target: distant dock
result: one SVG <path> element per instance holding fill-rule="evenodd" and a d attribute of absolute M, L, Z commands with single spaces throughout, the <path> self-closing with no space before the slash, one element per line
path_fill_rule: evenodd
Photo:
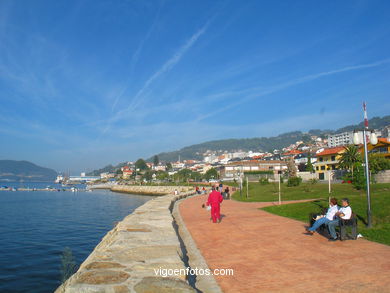
<path fill-rule="evenodd" d="M 2 187 L 1 186 L 0 191 L 27 191 L 32 192 L 37 191 L 41 191 L 60 192 L 89 192 L 93 190 L 87 189 L 82 189 L 71 187 L 73 188 L 31 188 L 25 187 L 21 188 L 7 187 Z"/>

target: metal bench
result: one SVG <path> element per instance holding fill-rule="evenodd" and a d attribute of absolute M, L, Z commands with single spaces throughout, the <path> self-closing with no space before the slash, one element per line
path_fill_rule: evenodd
<path fill-rule="evenodd" d="M 337 232 L 338 236 L 341 241 L 348 240 L 356 240 L 357 238 L 358 233 L 357 224 L 357 218 L 355 214 L 356 213 L 352 213 L 351 219 L 347 220 L 340 219 L 339 226 L 339 232 Z M 317 230 L 318 233 L 328 238 L 330 237 L 327 226 L 323 223 Z M 321 214 L 315 213 L 311 213 L 309 216 L 309 222 L 311 227 L 315 221 L 316 220 L 312 219 Z M 348 230 L 352 230 L 349 234 Z"/>
<path fill-rule="evenodd" d="M 352 213 L 351 218 L 347 220 L 340 219 L 339 225 L 340 231 L 340 241 L 352 239 L 355 240 L 357 239 L 358 232 L 357 225 L 357 218 L 355 214 L 356 213 Z M 347 233 L 349 232 L 347 231 L 350 226 L 351 233 Z"/>

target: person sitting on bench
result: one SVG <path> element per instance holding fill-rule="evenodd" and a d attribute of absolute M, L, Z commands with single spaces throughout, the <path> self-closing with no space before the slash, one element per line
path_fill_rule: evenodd
<path fill-rule="evenodd" d="M 343 198 L 342 201 L 342 206 L 336 214 L 336 218 L 333 220 L 327 223 L 328 229 L 331 237 L 330 237 L 329 241 L 336 241 L 337 239 L 336 230 L 335 232 L 335 227 L 339 225 L 340 221 L 340 219 L 347 220 L 351 219 L 352 214 L 352 210 L 350 206 L 349 207 L 349 202 L 348 198 Z"/>
<path fill-rule="evenodd" d="M 317 216 L 317 219 L 316 217 L 315 221 L 311 227 L 306 229 L 307 232 L 312 235 L 322 224 L 326 224 L 333 220 L 335 216 L 338 211 L 337 199 L 336 198 L 332 198 L 331 200 L 330 198 L 330 204 L 326 214 L 325 215 Z"/>

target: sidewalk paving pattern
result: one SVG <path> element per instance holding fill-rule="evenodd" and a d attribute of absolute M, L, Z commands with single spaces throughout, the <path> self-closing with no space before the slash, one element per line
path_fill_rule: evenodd
<path fill-rule="evenodd" d="M 317 234 L 310 236 L 304 234 L 305 223 L 274 215 L 258 209 L 262 207 L 277 203 L 246 203 L 229 200 L 223 202 L 221 207 L 222 221 L 218 224 L 213 224 L 210 220 L 210 213 L 200 206 L 207 201 L 207 195 L 201 195 L 187 199 L 180 204 L 180 212 L 187 227 L 208 265 L 212 269 L 234 269 L 234 276 L 215 276 L 223 292 L 379 292 L 390 292 L 390 247 L 362 239 L 345 241 L 329 242 L 322 236 Z"/>

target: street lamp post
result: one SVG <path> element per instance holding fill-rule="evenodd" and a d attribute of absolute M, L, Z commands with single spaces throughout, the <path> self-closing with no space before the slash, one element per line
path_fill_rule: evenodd
<path fill-rule="evenodd" d="M 239 176 L 240 182 L 240 198 L 242 198 L 242 182 L 243 184 L 242 179 L 242 166 L 240 166 L 240 172 Z"/>
<path fill-rule="evenodd" d="M 371 209 L 370 186 L 370 175 L 369 171 L 368 152 L 367 144 L 368 142 L 368 136 L 367 132 L 370 132 L 370 142 L 373 146 L 377 144 L 377 138 L 374 130 L 369 130 L 368 126 L 368 122 L 366 110 L 366 105 L 367 104 L 363 103 L 364 117 L 364 123 L 365 127 L 363 129 L 363 140 L 364 150 L 365 166 L 366 182 L 367 204 L 367 227 L 370 228 L 372 227 L 371 214 Z M 354 130 L 353 141 L 356 146 L 357 145 L 362 143 L 359 134 L 358 130 Z"/>

